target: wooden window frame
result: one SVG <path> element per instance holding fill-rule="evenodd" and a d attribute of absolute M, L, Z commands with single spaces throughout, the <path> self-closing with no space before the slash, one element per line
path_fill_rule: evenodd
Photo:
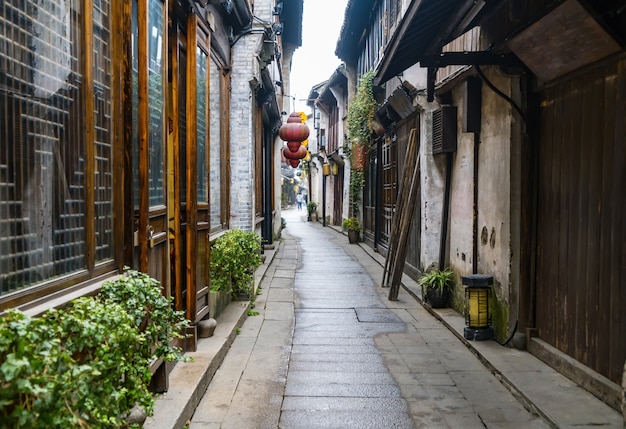
<path fill-rule="evenodd" d="M 99 290 L 103 282 L 118 275 L 117 268 L 121 263 L 123 240 L 118 232 L 124 229 L 116 215 L 113 221 L 113 237 L 111 255 L 101 262 L 96 262 L 95 215 L 95 152 L 96 130 L 95 110 L 94 57 L 94 43 L 93 0 L 83 0 L 80 4 L 81 8 L 80 15 L 81 21 L 76 23 L 80 28 L 82 49 L 80 59 L 83 85 L 80 97 L 85 108 L 91 107 L 92 114 L 85 114 L 83 120 L 84 127 L 85 173 L 84 186 L 85 198 L 85 238 L 84 253 L 85 263 L 83 267 L 72 272 L 53 279 L 44 279 L 40 282 L 8 293 L 0 298 L 0 312 L 13 308 L 17 308 L 31 315 L 37 315 L 51 308 L 60 308 L 73 299 Z M 122 57 L 128 38 L 117 35 L 130 33 L 129 7 L 118 8 L 111 5 L 110 33 L 112 74 L 111 79 L 111 105 L 113 118 L 121 117 L 121 105 L 115 102 L 123 86 Z M 111 158 L 113 181 L 112 200 L 113 212 L 118 213 L 123 203 L 118 197 L 124 188 L 117 175 L 122 144 L 121 139 L 116 131 L 120 129 L 120 123 L 113 119 L 110 123 Z"/>

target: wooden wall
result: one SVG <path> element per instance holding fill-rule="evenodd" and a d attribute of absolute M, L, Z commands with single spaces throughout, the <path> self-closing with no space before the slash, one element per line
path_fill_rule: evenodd
<path fill-rule="evenodd" d="M 539 337 L 619 385 L 626 356 L 626 342 L 623 335 L 626 330 L 626 143 L 626 55 L 560 81 L 545 89 L 540 99 L 541 123 L 538 150 L 538 218 L 536 261 L 536 318 Z"/>

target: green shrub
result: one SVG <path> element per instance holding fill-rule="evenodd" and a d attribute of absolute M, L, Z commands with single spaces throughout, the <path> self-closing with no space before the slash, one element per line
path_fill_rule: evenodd
<path fill-rule="evenodd" d="M 128 269 L 123 276 L 112 282 L 105 282 L 100 293 L 99 298 L 121 305 L 128 314 L 132 317 L 134 322 L 146 339 L 142 347 L 142 355 L 147 358 L 154 359 L 162 359 L 166 361 L 182 360 L 183 356 L 181 349 L 171 345 L 170 340 L 176 338 L 183 338 L 184 329 L 189 323 L 184 317 L 184 311 L 174 311 L 173 298 L 166 298 L 162 293 L 162 288 L 159 282 L 146 274 Z"/>
<path fill-rule="evenodd" d="M 211 290 L 218 291 L 226 291 L 235 297 L 242 292 L 250 294 L 250 286 L 254 271 L 261 263 L 260 253 L 261 249 L 261 238 L 257 233 L 235 229 L 228 231 L 213 242 L 211 246 L 210 265 Z"/>
<path fill-rule="evenodd" d="M 77 418 L 65 405 L 63 400 L 60 396 L 63 379 L 69 376 L 67 368 L 72 358 L 62 351 L 60 339 L 53 328 L 40 319 L 33 319 L 17 311 L 10 311 L 0 321 L 0 403 L 0 419 L 6 427 L 48 427 L 76 426 Z"/>
<path fill-rule="evenodd" d="M 74 410 L 74 414 L 80 416 L 91 427 L 120 427 L 122 417 L 136 404 L 140 405 L 148 414 L 152 414 L 153 402 L 152 395 L 148 388 L 151 376 L 149 359 L 141 351 L 148 342 L 136 326 L 132 317 L 121 306 L 111 302 L 79 297 L 67 311 L 58 311 L 51 314 L 50 321 L 58 327 L 62 345 L 73 361 L 68 369 L 67 378 L 61 387 L 64 402 Z"/>
<path fill-rule="evenodd" d="M 58 428 L 73 427 L 118 427 L 122 425 L 122 417 L 137 403 L 149 413 L 152 411 L 152 396 L 148 389 L 151 374 L 148 361 L 141 356 L 134 345 L 145 341 L 130 317 L 120 306 L 110 303 L 106 304 L 91 298 L 80 298 L 68 309 L 59 311 L 53 310 L 38 318 L 31 318 L 17 311 L 12 311 L 2 320 L 0 354 L 3 363 L 0 367 L 0 419 L 6 427 Z"/>
<path fill-rule="evenodd" d="M 77 298 L 68 308 L 48 311 L 39 317 L 32 318 L 17 310 L 11 310 L 0 321 L 0 417 L 3 427 L 54 428 L 82 427 L 111 428 L 124 426 L 124 418 L 134 405 L 140 405 L 148 415 L 152 414 L 154 399 L 148 387 L 151 378 L 150 363 L 157 356 L 167 360 L 182 358 L 182 353 L 169 345 L 170 337 L 180 337 L 182 329 L 187 323 L 181 313 L 173 311 L 169 300 L 161 295 L 159 282 L 143 274 L 128 270 L 118 281 L 105 283 L 101 296 Z"/>

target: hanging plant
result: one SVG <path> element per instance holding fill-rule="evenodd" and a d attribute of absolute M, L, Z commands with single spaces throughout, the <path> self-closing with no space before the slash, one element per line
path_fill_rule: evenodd
<path fill-rule="evenodd" d="M 348 106 L 347 123 L 348 121 L 348 138 L 355 144 L 368 145 L 371 136 L 374 131 L 373 128 L 374 114 L 377 103 L 374 97 L 374 87 L 373 83 L 375 75 L 373 71 L 369 71 L 360 78 L 355 96 Z"/>
<path fill-rule="evenodd" d="M 365 183 L 365 177 L 366 155 L 369 149 L 370 140 L 374 131 L 373 126 L 375 118 L 374 116 L 377 103 L 374 96 L 374 85 L 373 83 L 375 75 L 374 71 L 369 71 L 360 78 L 355 96 L 350 103 L 348 107 L 347 122 L 347 129 L 350 145 L 346 145 L 345 149 L 351 160 L 350 197 L 353 216 L 358 216 L 362 190 Z"/>

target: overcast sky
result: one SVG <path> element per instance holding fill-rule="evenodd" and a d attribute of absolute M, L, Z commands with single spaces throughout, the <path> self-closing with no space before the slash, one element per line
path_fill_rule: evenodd
<path fill-rule="evenodd" d="M 305 101 L 299 101 L 307 98 L 311 87 L 328 79 L 341 63 L 334 53 L 343 21 L 347 0 L 304 0 L 303 21 L 303 37 L 302 46 L 295 51 L 291 73 L 291 96 L 295 97 L 295 110 L 310 113 Z"/>

